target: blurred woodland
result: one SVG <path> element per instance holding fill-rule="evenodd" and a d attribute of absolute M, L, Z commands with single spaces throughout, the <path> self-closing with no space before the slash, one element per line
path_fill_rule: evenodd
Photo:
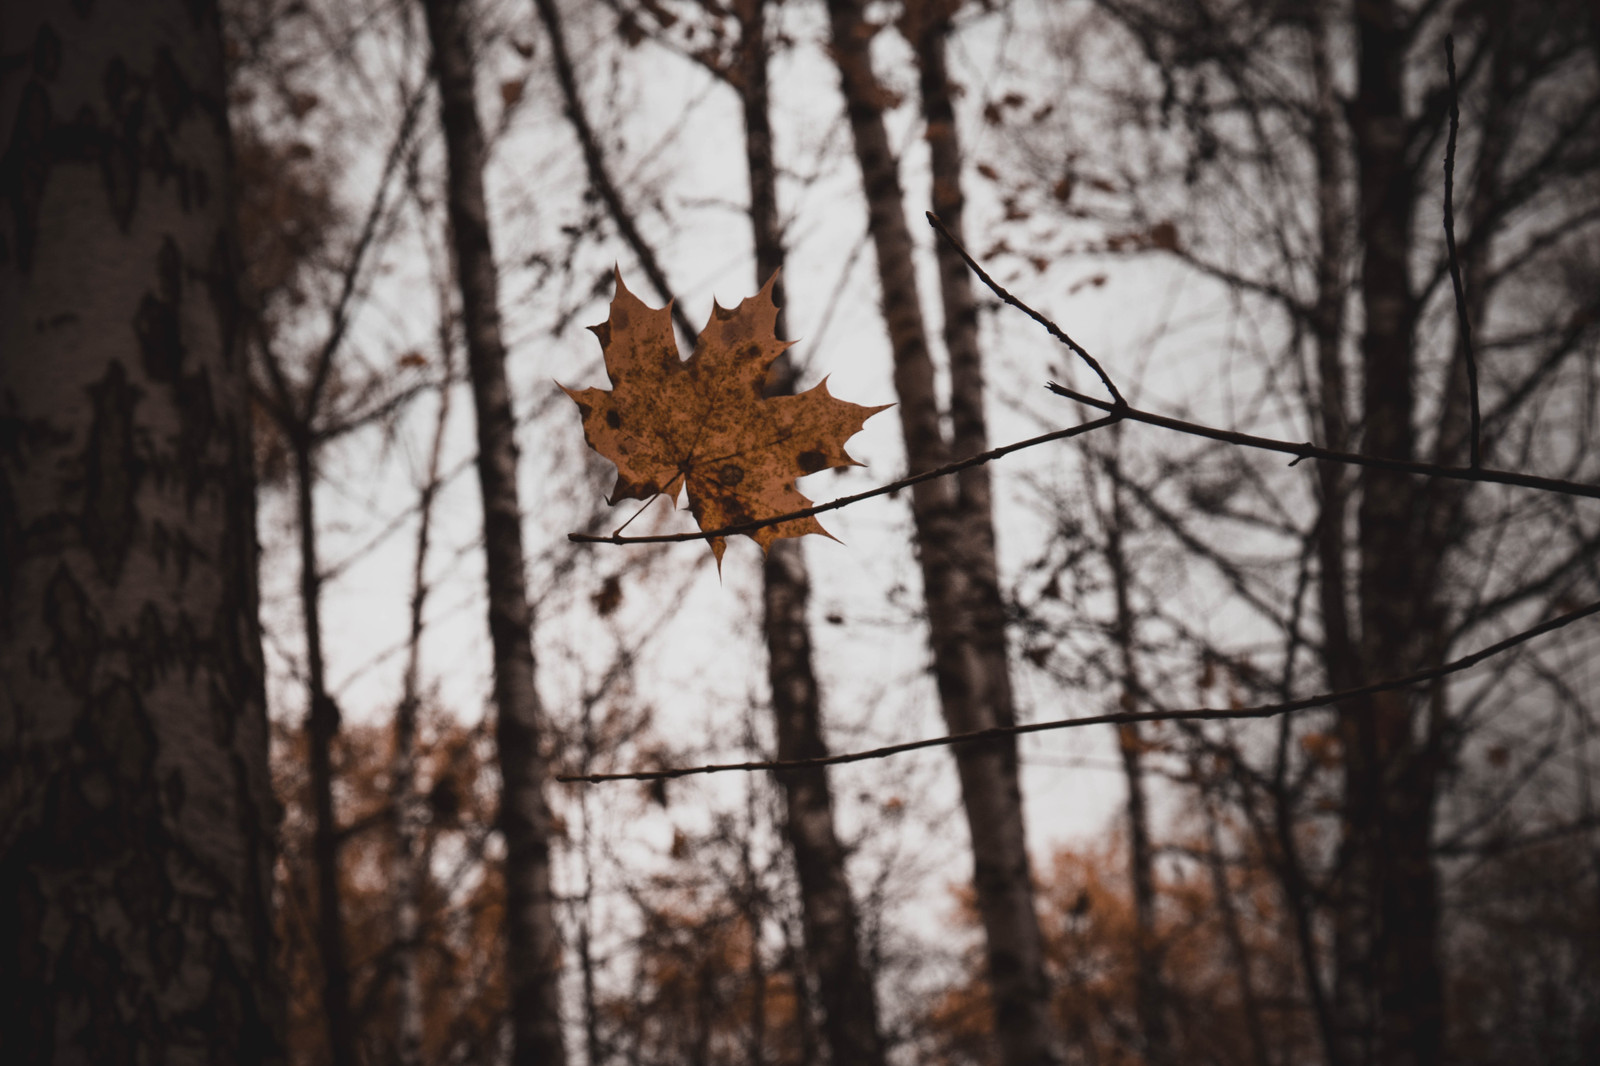
<path fill-rule="evenodd" d="M 1409 1066 L 1600 1063 L 1600 174 L 1600 2 L 1573 0 L 260 0 L 21 3 L 0 14 L 0 1062 L 702 1066 Z M 779 339 L 766 398 L 814 388 L 883 411 L 848 446 L 865 465 L 808 477 L 828 533 L 759 548 L 738 529 L 715 560 L 678 499 L 605 502 L 614 479 L 563 391 L 602 383 L 617 279 L 670 316 L 680 352 L 773 277 Z"/>

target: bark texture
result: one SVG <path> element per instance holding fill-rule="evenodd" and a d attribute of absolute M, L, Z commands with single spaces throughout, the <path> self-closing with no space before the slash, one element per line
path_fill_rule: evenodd
<path fill-rule="evenodd" d="M 869 51 L 872 33 L 856 0 L 829 0 L 831 50 L 840 74 L 855 152 L 861 170 L 893 359 L 902 433 L 911 473 L 932 469 L 952 459 L 955 447 L 982 449 L 981 370 L 970 311 L 972 294 L 962 295 L 953 272 L 940 268 L 950 335 L 954 442 L 943 433 L 915 276 L 901 184 L 883 124 L 883 92 L 872 72 Z M 952 733 L 1012 724 L 1015 719 L 986 478 L 981 477 L 927 481 L 911 489 L 915 536 L 928 610 L 934 669 L 945 722 Z M 1026 847 L 1016 742 L 1006 739 L 957 747 L 955 754 L 974 855 L 974 888 L 983 929 L 997 1043 L 1006 1066 L 1060 1062 L 1060 1051 L 1049 1011 L 1049 992 Z M 928 77 L 942 78 L 942 34 L 912 31 L 932 107 L 938 110 L 940 89 L 926 84 Z M 940 162 L 934 176 L 936 201 L 959 222 L 959 175 Z M 944 118 L 930 111 L 941 158 L 959 166 L 960 154 L 944 88 Z"/>
<path fill-rule="evenodd" d="M 547 770 L 539 739 L 543 712 L 537 695 L 517 482 L 517 446 L 498 305 L 498 285 L 483 186 L 484 139 L 474 97 L 473 66 L 467 14 L 460 0 L 426 0 L 425 7 L 439 92 L 448 169 L 447 200 L 477 424 L 477 468 L 484 511 L 488 619 L 493 653 L 498 755 L 502 786 L 499 822 L 505 839 L 506 929 L 513 1063 L 517 1066 L 561 1066 L 566 1060 L 560 1017 L 560 942 L 551 887 L 551 817 L 544 791 Z"/>
<path fill-rule="evenodd" d="M 254 515 L 221 41 L 211 5 L 154 0 L 138 5 L 9 3 L 0 9 L 0 36 L 8 64 L 0 84 L 0 1004 L 0 1057 L 13 1063 L 281 1063 L 282 1002 L 274 979 L 269 902 L 275 808 L 270 791 L 255 578 Z"/>

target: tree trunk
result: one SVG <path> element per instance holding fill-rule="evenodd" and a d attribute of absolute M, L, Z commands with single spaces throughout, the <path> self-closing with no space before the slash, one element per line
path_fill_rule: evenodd
<path fill-rule="evenodd" d="M 423 799 L 417 792 L 416 769 L 417 722 L 420 699 L 420 661 L 425 607 L 429 589 L 426 572 L 431 537 L 433 508 L 440 485 L 440 468 L 453 388 L 453 337 L 451 302 L 447 291 L 440 298 L 439 340 L 442 378 L 432 441 L 418 507 L 418 526 L 410 606 L 407 657 L 402 696 L 395 715 L 389 789 L 395 841 L 390 877 L 394 914 L 394 969 L 396 985 L 395 1061 L 400 1066 L 421 1066 L 424 1011 L 419 968 L 421 924 L 420 916 L 422 869 Z"/>
<path fill-rule="evenodd" d="M 740 880 L 736 890 L 738 907 L 749 936 L 744 982 L 746 994 L 750 997 L 750 1012 L 744 1061 L 749 1066 L 765 1066 L 768 1024 L 767 1009 L 768 974 L 763 945 L 766 923 L 765 896 L 755 864 L 751 846 L 757 823 L 756 792 L 760 783 L 747 779 L 746 804 L 746 822 L 740 842 Z M 754 747 L 754 724 L 747 718 L 749 746 Z"/>
<path fill-rule="evenodd" d="M 0 1037 L 8 1063 L 282 1062 L 282 1003 L 274 974 L 270 903 L 274 819 L 257 611 L 253 493 L 221 41 L 211 6 L 154 0 L 135 6 L 10 3 L 0 9 L 0 37 L 13 61 L 0 86 L 0 447 Z"/>
<path fill-rule="evenodd" d="M 856 908 L 849 887 L 844 851 L 836 834 L 827 769 L 814 767 L 777 774 L 785 799 L 785 837 L 794 859 L 801 894 L 806 950 L 817 977 L 832 1062 L 879 1066 L 885 1058 L 873 983 L 861 959 Z M 780 539 L 769 547 L 763 563 L 764 636 L 767 644 L 770 687 L 779 760 L 800 759 L 827 755 L 808 621 L 809 578 L 800 542 Z M 745 0 L 735 9 L 741 25 L 741 88 L 758 286 L 782 270 L 785 252 L 776 202 L 776 175 L 769 117 L 765 0 Z M 769 394 L 793 394 L 797 383 L 792 360 L 786 352 L 775 363 L 769 381 Z M 772 292 L 779 309 L 778 336 L 786 335 L 781 275 Z"/>
<path fill-rule="evenodd" d="M 1026 846 L 1015 739 L 1007 738 L 956 747 L 955 754 L 973 850 L 975 895 L 986 938 L 986 958 L 998 1044 L 1006 1066 L 1060 1062 L 1060 1053 L 1049 1012 L 1049 995 Z M 916 543 L 928 609 L 934 668 L 945 722 L 953 733 L 1014 724 L 1015 711 L 1007 666 L 1004 622 L 987 500 L 972 501 L 972 482 L 940 479 L 915 485 L 911 494 Z M 857 159 L 861 170 L 894 364 L 894 378 L 909 469 L 915 474 L 945 464 L 953 451 L 942 432 L 897 167 L 890 152 L 882 116 L 882 91 L 872 72 L 869 53 L 871 30 L 864 22 L 859 0 L 829 0 L 832 53 L 840 74 Z M 970 406 L 954 423 L 972 428 L 973 381 L 967 380 L 968 393 L 954 402 Z M 947 311 L 947 320 L 959 319 L 957 304 Z"/>
<path fill-rule="evenodd" d="M 516 471 L 515 427 L 501 336 L 497 284 L 483 185 L 484 140 L 474 98 L 473 66 L 466 14 L 460 0 L 425 0 L 448 164 L 448 206 L 477 424 L 478 470 L 484 516 L 488 617 L 493 653 L 498 755 L 502 786 L 499 820 L 506 844 L 505 862 L 507 962 L 514 1066 L 561 1066 L 566 1058 L 560 1019 L 560 946 L 551 883 L 551 816 L 543 790 L 547 770 L 539 741 L 542 713 L 535 684 L 531 611 L 528 603 Z"/>
<path fill-rule="evenodd" d="M 784 834 L 794 858 L 801 893 L 806 951 L 816 975 L 824 1014 L 824 1031 L 833 1062 L 871 1065 L 885 1061 L 873 982 L 861 959 L 858 917 L 847 878 L 844 850 L 835 831 L 827 772 L 821 767 L 781 770 L 777 775 L 785 800 Z M 772 545 L 764 564 L 766 634 L 779 759 L 805 759 L 828 754 L 822 737 L 817 682 L 810 668 L 810 640 L 805 618 L 809 584 L 798 543 L 781 540 Z"/>
<path fill-rule="evenodd" d="M 1311 324 L 1316 363 L 1317 413 L 1324 447 L 1347 451 L 1351 445 L 1344 360 L 1345 328 L 1348 300 L 1344 268 L 1350 220 L 1346 199 L 1344 148 L 1338 135 L 1339 105 L 1329 54 L 1330 28 L 1321 14 L 1310 17 L 1307 32 L 1316 97 L 1311 114 L 1310 140 L 1315 166 L 1317 220 L 1316 291 Z M 1318 609 L 1322 628 L 1322 661 L 1328 688 L 1335 691 L 1356 686 L 1359 670 L 1350 624 L 1347 526 L 1348 472 L 1336 463 L 1319 463 L 1315 469 L 1319 507 L 1316 532 Z M 1341 1037 L 1337 1004 L 1330 1004 L 1306 909 L 1311 904 L 1293 841 L 1293 815 L 1282 776 L 1287 768 L 1281 758 L 1273 811 L 1281 854 L 1279 871 L 1286 901 L 1293 915 L 1308 996 L 1328 1066 L 1344 1066 L 1346 1043 Z M 1360 706 L 1337 707 L 1342 729 L 1348 729 L 1349 716 L 1365 713 Z"/>
<path fill-rule="evenodd" d="M 1206 862 L 1218 911 L 1218 918 L 1236 975 L 1239 996 L 1254 1066 L 1272 1066 L 1273 1061 L 1263 1023 L 1261 1004 L 1256 988 L 1250 951 L 1244 937 L 1239 911 L 1227 873 L 1212 786 L 1202 785 L 1199 796 L 1204 816 L 1207 839 Z M 1191 762 L 1191 773 L 1200 781 L 1202 771 L 1196 762 Z"/>
<path fill-rule="evenodd" d="M 1391 1066 L 1426 1066 L 1439 1060 L 1442 1039 L 1441 980 L 1439 971 L 1437 885 L 1430 851 L 1437 761 L 1415 743 L 1411 693 L 1402 691 L 1374 696 L 1340 709 L 1345 769 L 1343 882 L 1337 923 L 1338 985 L 1347 1064 L 1376 1062 Z M 1414 454 L 1416 302 L 1409 273 L 1416 188 L 1406 153 L 1407 134 L 1402 77 L 1406 35 L 1393 0 L 1375 0 L 1357 7 L 1358 87 L 1350 115 L 1356 155 L 1365 322 L 1361 343 L 1365 453 L 1409 460 Z M 1436 592 L 1422 562 L 1416 488 L 1409 477 L 1373 468 L 1362 468 L 1359 512 L 1361 660 L 1368 681 L 1418 670 L 1436 649 Z"/>
<path fill-rule="evenodd" d="M 296 463 L 297 516 L 301 563 L 300 597 L 306 644 L 308 709 L 305 723 L 309 765 L 309 785 L 313 815 L 313 861 L 317 895 L 317 945 L 323 984 L 321 999 L 330 1060 L 333 1066 L 355 1066 L 355 1035 L 351 1009 L 350 979 L 345 944 L 339 880 L 339 832 L 333 798 L 333 750 L 340 728 L 340 711 L 326 689 L 320 618 L 321 579 L 316 547 L 314 446 L 306 420 L 290 428 Z"/>
<path fill-rule="evenodd" d="M 1142 762 L 1143 740 L 1137 722 L 1128 722 L 1117 726 L 1119 748 L 1128 790 L 1129 871 L 1134 904 L 1136 977 L 1135 1002 L 1146 1066 L 1166 1066 L 1173 1061 L 1160 947 L 1156 925 L 1156 892 L 1154 862 Z M 1106 529 L 1106 553 L 1113 580 L 1116 620 L 1113 636 L 1120 660 L 1122 708 L 1132 711 L 1140 707 L 1142 687 L 1139 681 L 1135 648 L 1135 631 L 1128 563 L 1122 544 L 1128 518 L 1122 505 L 1120 465 L 1115 451 L 1106 460 L 1110 470 L 1111 507 Z M 1121 449 L 1121 435 L 1113 428 L 1113 449 Z"/>

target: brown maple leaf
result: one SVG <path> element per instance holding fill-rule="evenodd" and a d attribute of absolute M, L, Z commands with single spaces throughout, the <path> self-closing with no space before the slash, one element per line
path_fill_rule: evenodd
<path fill-rule="evenodd" d="M 758 293 L 731 310 L 716 306 L 689 359 L 680 359 L 668 308 L 650 308 L 627 290 L 618 271 L 608 322 L 590 328 L 600 340 L 612 389 L 563 389 L 579 406 L 588 445 L 617 466 L 617 480 L 607 503 L 665 495 L 672 500 L 686 486 L 691 512 L 702 530 L 717 529 L 805 509 L 812 503 L 796 489 L 796 478 L 828 468 L 861 465 L 844 452 L 844 442 L 861 429 L 865 419 L 891 405 L 865 407 L 832 397 L 823 382 L 799 395 L 764 396 L 770 364 L 792 343 L 775 338 L 776 306 L 770 298 L 776 275 Z M 813 516 L 759 528 L 748 533 L 764 550 L 776 539 L 814 533 L 830 535 Z M 720 566 L 725 540 L 719 537 L 709 542 Z"/>

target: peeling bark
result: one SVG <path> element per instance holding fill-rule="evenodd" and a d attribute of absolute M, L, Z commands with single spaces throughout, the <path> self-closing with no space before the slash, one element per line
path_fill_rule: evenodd
<path fill-rule="evenodd" d="M 9 4 L 0 10 L 0 38 L 19 61 L 0 82 L 0 798 L 0 1028 L 6 1061 L 37 1063 L 273 1063 L 283 1061 L 281 996 L 274 975 L 269 906 L 274 818 L 256 601 L 254 511 L 243 360 L 237 347 L 238 305 L 221 41 L 211 7 L 155 0 L 135 7 Z"/>
<path fill-rule="evenodd" d="M 561 1066 L 567 1061 L 560 1019 L 560 944 L 551 885 L 551 815 L 543 789 L 548 772 L 540 743 L 543 713 L 535 683 L 531 608 L 528 602 L 518 489 L 515 427 L 501 335 L 497 278 L 483 186 L 484 140 L 474 97 L 473 66 L 467 15 L 460 0 L 426 0 L 425 7 L 440 101 L 448 168 L 447 201 L 477 425 L 477 468 L 483 505 L 489 628 L 493 650 L 498 759 L 502 782 L 499 822 L 505 839 L 506 928 L 513 1066 Z"/>

